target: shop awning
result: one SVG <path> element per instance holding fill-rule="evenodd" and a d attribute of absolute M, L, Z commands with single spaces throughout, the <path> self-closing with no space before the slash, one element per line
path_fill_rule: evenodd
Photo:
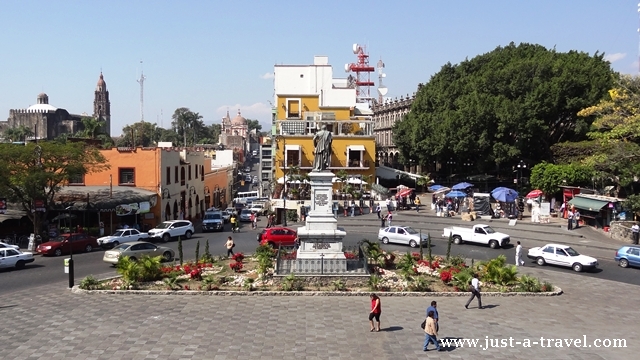
<path fill-rule="evenodd" d="M 289 151 L 290 150 L 300 150 L 300 145 L 298 145 L 292 144 L 294 145 L 288 144 L 290 145 L 285 145 L 285 150 Z"/>
<path fill-rule="evenodd" d="M 84 210 L 89 209 L 93 210 L 114 211 L 118 205 L 123 205 L 149 202 L 152 209 L 158 201 L 158 194 L 152 191 L 129 186 L 67 186 L 61 188 L 56 194 L 55 199 L 56 207 L 65 208 L 70 206 L 77 210 Z"/>
<path fill-rule="evenodd" d="M 597 212 L 598 211 L 605 206 L 608 205 L 609 201 L 597 199 L 589 198 L 577 196 L 569 201 L 569 204 L 574 206 L 580 209 Z"/>
<path fill-rule="evenodd" d="M 365 146 L 363 145 L 350 145 L 346 148 L 351 151 L 365 151 Z"/>

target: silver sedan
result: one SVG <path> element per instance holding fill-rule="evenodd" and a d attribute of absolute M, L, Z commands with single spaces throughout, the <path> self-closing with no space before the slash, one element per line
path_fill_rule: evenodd
<path fill-rule="evenodd" d="M 378 236 L 378 240 L 383 242 L 385 244 L 392 243 L 396 243 L 408 245 L 413 248 L 418 247 L 420 240 L 420 233 L 412 228 L 408 226 L 391 226 L 386 228 L 379 230 Z M 422 244 L 427 246 L 427 234 L 422 234 Z"/>

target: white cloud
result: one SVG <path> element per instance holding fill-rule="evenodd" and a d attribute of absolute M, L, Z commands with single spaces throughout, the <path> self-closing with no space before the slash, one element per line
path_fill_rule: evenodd
<path fill-rule="evenodd" d="M 260 75 L 260 78 L 263 79 L 267 80 L 275 78 L 274 77 L 274 73 L 268 72 L 262 75 Z"/>
<path fill-rule="evenodd" d="M 612 63 L 613 63 L 626 57 L 626 53 L 615 53 L 611 54 L 605 55 L 604 59 Z"/>
<path fill-rule="evenodd" d="M 262 131 L 266 131 L 270 127 L 271 121 L 271 105 L 259 102 L 249 105 L 236 104 L 232 105 L 225 105 L 221 106 L 216 109 L 216 114 L 219 115 L 217 122 L 226 115 L 226 112 L 229 111 L 230 117 L 233 119 L 237 114 L 238 110 L 240 110 L 242 116 L 248 119 L 257 119 L 262 126 Z"/>

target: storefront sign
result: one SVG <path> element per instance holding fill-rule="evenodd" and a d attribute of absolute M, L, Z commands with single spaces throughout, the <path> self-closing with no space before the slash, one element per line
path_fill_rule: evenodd
<path fill-rule="evenodd" d="M 5 214 L 7 210 L 7 203 L 6 198 L 0 198 L 0 214 Z"/>
<path fill-rule="evenodd" d="M 40 212 L 45 212 L 46 210 L 45 205 L 45 201 L 41 199 L 35 199 L 34 202 L 34 210 Z"/>
<path fill-rule="evenodd" d="M 139 207 L 137 211 L 137 214 L 141 214 L 150 212 L 151 205 L 150 202 L 141 202 L 140 204 L 139 202 Z"/>

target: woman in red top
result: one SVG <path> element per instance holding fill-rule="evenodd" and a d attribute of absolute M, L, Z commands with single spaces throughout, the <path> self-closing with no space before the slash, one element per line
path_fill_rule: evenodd
<path fill-rule="evenodd" d="M 380 324 L 381 304 L 380 299 L 377 295 L 372 293 L 370 296 L 371 302 L 371 310 L 369 315 L 369 319 L 371 328 L 370 331 L 373 332 L 373 331 L 380 332 Z M 374 325 L 374 318 L 377 323 L 377 329 Z"/>

